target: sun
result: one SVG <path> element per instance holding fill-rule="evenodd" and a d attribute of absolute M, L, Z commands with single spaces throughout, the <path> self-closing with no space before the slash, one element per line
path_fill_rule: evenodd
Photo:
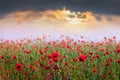
<path fill-rule="evenodd" d="M 82 14 L 80 12 L 76 12 L 68 10 L 64 7 L 63 10 L 64 15 L 65 13 L 64 20 L 68 23 L 73 25 L 77 25 L 81 24 L 82 20 L 79 16 Z"/>

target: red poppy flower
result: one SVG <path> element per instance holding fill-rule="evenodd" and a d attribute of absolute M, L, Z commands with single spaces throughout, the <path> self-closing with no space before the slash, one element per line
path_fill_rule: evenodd
<path fill-rule="evenodd" d="M 35 75 L 34 78 L 37 79 L 40 77 L 37 75 Z"/>
<path fill-rule="evenodd" d="M 29 54 L 30 54 L 31 50 L 24 50 L 24 53 Z"/>
<path fill-rule="evenodd" d="M 38 50 L 41 55 L 43 54 L 43 51 L 39 49 L 40 50 Z"/>
<path fill-rule="evenodd" d="M 120 58 L 117 62 L 120 64 Z"/>
<path fill-rule="evenodd" d="M 96 58 L 99 59 L 100 58 L 100 54 L 96 54 Z"/>
<path fill-rule="evenodd" d="M 43 56 L 41 56 L 41 60 L 45 60 L 45 57 Z"/>
<path fill-rule="evenodd" d="M 59 56 L 60 55 L 56 52 L 53 52 L 52 54 L 52 58 L 58 58 Z"/>
<path fill-rule="evenodd" d="M 98 71 L 95 67 L 93 70 L 93 74 L 94 72 L 96 74 Z"/>
<path fill-rule="evenodd" d="M 55 62 L 58 62 L 58 58 L 53 58 L 51 59 Z"/>
<path fill-rule="evenodd" d="M 85 62 L 85 61 L 88 56 L 88 54 L 86 54 L 78 56 L 78 58 L 81 62 Z"/>
<path fill-rule="evenodd" d="M 106 60 L 108 62 L 112 62 L 114 59 L 111 57 Z"/>
<path fill-rule="evenodd" d="M 3 80 L 7 80 L 7 76 L 5 75 L 3 75 Z"/>
<path fill-rule="evenodd" d="M 69 63 L 67 62 L 65 62 L 65 66 L 69 66 Z"/>
<path fill-rule="evenodd" d="M 54 64 L 53 60 L 49 60 L 50 65 L 53 66 Z"/>
<path fill-rule="evenodd" d="M 23 69 L 23 65 L 21 63 L 17 63 L 16 66 L 16 70 L 21 71 Z"/>
<path fill-rule="evenodd" d="M 76 62 L 79 60 L 76 58 L 72 58 L 73 61 Z"/>
<path fill-rule="evenodd" d="M 106 62 L 106 66 L 110 66 L 111 65 L 110 62 Z"/>
<path fill-rule="evenodd" d="M 48 58 L 51 58 L 54 62 L 58 62 L 59 55 L 57 51 L 53 52 L 53 53 L 48 55 Z"/>
<path fill-rule="evenodd" d="M 106 50 L 105 55 L 108 55 L 110 53 L 107 51 Z"/>
<path fill-rule="evenodd" d="M 17 59 L 17 55 L 15 55 L 14 54 L 13 59 Z"/>
<path fill-rule="evenodd" d="M 3 55 L 1 56 L 0 57 L 2 59 L 4 59 L 4 55 Z"/>
<path fill-rule="evenodd" d="M 90 52 L 91 55 L 95 54 L 93 53 L 95 52 Z"/>
<path fill-rule="evenodd" d="M 109 69 L 107 72 L 110 76 L 111 72 Z"/>
<path fill-rule="evenodd" d="M 48 70 L 49 68 L 50 70 L 50 66 L 45 66 L 44 68 Z"/>
<path fill-rule="evenodd" d="M 103 52 L 104 50 L 104 48 L 100 48 L 100 51 Z"/>
<path fill-rule="evenodd" d="M 24 71 L 23 74 L 26 75 L 27 73 L 27 71 Z"/>
<path fill-rule="evenodd" d="M 120 48 L 116 49 L 116 52 L 119 53 L 120 53 Z"/>
<path fill-rule="evenodd" d="M 52 58 L 52 54 L 48 54 L 48 58 Z"/>

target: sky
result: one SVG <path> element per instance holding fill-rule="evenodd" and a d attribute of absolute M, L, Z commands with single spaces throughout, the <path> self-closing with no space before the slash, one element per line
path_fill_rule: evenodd
<path fill-rule="evenodd" d="M 20 39 L 24 37 L 28 37 L 32 35 L 34 37 L 38 37 L 43 34 L 47 35 L 51 35 L 51 39 L 55 39 L 62 34 L 65 35 L 75 38 L 74 36 L 77 34 L 79 36 L 85 36 L 87 40 L 100 40 L 105 36 L 109 37 L 113 36 L 117 36 L 117 39 L 120 40 L 120 0 L 0 0 L 0 39 L 10 39 L 14 40 L 16 39 Z"/>

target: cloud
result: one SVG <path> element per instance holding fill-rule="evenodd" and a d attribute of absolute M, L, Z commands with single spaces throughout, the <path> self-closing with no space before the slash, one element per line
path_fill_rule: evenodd
<path fill-rule="evenodd" d="M 95 24 L 107 23 L 108 24 L 112 23 L 112 24 L 116 23 L 114 24 L 120 24 L 120 16 L 116 15 L 103 15 L 94 13 L 89 11 L 83 12 L 78 12 L 72 11 L 65 9 L 56 9 L 58 10 L 53 10 L 37 11 L 32 10 L 30 11 L 31 10 L 23 11 L 19 11 L 10 13 L 6 15 L 0 19 L 0 23 L 13 22 L 15 22 L 19 24 L 34 22 L 39 21 L 37 22 L 44 21 L 55 23 L 57 23 L 72 25 L 78 25 L 76 26 L 84 25 L 82 26 L 90 24 L 93 26 Z"/>

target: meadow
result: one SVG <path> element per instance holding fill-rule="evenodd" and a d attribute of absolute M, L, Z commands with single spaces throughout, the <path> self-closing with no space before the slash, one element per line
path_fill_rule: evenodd
<path fill-rule="evenodd" d="M 55 40 L 47 41 L 46 38 L 47 37 L 37 38 L 33 40 L 25 38 L 20 40 L 12 41 L 14 40 L 2 40 L 1 38 L 0 45 L 0 80 L 120 80 L 120 42 L 116 41 L 116 37 L 114 36 L 111 38 L 104 37 L 104 40 L 100 41 L 85 41 L 83 36 L 80 36 L 80 40 L 75 40 L 69 37 L 62 36 L 61 40 Z"/>

